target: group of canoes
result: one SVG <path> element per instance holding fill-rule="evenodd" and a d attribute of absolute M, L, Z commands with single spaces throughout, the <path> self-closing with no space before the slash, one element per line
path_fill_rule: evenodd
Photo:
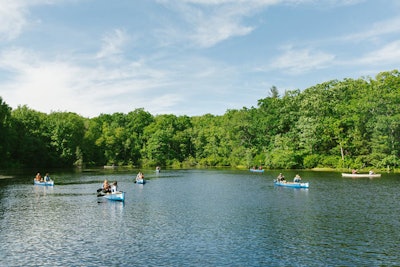
<path fill-rule="evenodd" d="M 105 180 L 101 188 L 97 190 L 98 197 L 104 197 L 111 200 L 124 201 L 125 197 L 125 193 L 117 190 L 117 180 L 111 186 L 108 181 L 109 180 Z M 274 181 L 274 185 L 281 186 L 297 188 L 309 188 L 309 183 L 307 182 L 303 183 L 301 178 L 299 174 L 298 174 L 293 178 L 293 182 L 288 182 L 281 172 Z M 46 173 L 45 177 L 41 176 L 39 171 L 34 179 L 34 185 L 40 185 L 53 186 L 55 182 L 50 178 L 49 173 Z M 371 171 L 368 173 L 360 174 L 353 170 L 352 173 L 342 173 L 342 177 L 370 177 L 368 178 L 377 177 L 381 177 L 381 174 L 377 174 Z M 144 184 L 145 182 L 144 175 L 140 170 L 133 181 L 138 184 Z M 260 168 L 251 168 L 250 171 L 253 172 L 264 172 L 264 169 Z M 156 173 L 160 173 L 160 167 L 156 166 Z"/>
<path fill-rule="evenodd" d="M 283 176 L 281 172 L 275 180 L 274 179 L 274 184 L 278 186 L 292 187 L 295 188 L 309 188 L 309 182 L 301 182 L 301 178 L 298 174 L 293 178 L 293 182 L 287 181 L 286 180 L 284 176 Z M 372 171 L 372 170 L 367 173 L 359 173 L 355 170 L 353 170 L 352 173 L 342 173 L 342 177 L 360 178 L 365 177 L 370 178 L 381 177 L 381 174 L 377 174 Z M 254 167 L 249 169 L 250 172 L 256 172 L 263 173 L 264 171 L 265 170 L 260 167 L 258 168 Z"/>
<path fill-rule="evenodd" d="M 117 183 L 116 181 L 110 186 L 107 180 L 106 179 L 103 183 L 102 188 L 98 189 L 97 192 L 98 193 L 98 197 L 102 197 L 106 198 L 110 200 L 120 201 L 124 201 L 125 197 L 125 192 L 121 191 L 118 191 L 117 187 Z M 134 183 L 140 184 L 144 184 L 145 182 L 144 175 L 140 170 L 134 179 Z M 159 173 L 161 169 L 159 168 L 161 167 L 157 167 L 155 172 Z"/>

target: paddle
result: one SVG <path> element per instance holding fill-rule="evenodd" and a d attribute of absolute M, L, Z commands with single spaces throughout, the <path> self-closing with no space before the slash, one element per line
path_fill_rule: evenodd
<path fill-rule="evenodd" d="M 102 188 L 98 188 L 100 189 L 97 189 L 97 197 L 101 197 L 105 195 L 107 193 L 105 192 L 104 192 Z"/>

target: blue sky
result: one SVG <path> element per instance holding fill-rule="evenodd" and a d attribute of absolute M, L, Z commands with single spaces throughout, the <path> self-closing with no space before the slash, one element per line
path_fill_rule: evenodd
<path fill-rule="evenodd" d="M 271 87 L 276 86 L 282 95 L 286 90 L 305 89 L 316 84 L 335 79 L 373 77 L 379 72 L 398 69 L 400 65 L 400 1 L 392 0 L 164 0 L 0 0 L 0 95 L 13 109 L 22 104 L 41 112 L 62 111 L 75 112 L 86 117 L 95 117 L 102 113 L 127 112 L 142 108 L 154 115 L 169 114 L 194 116 L 209 113 L 221 116 L 229 109 L 257 106 L 257 101 L 268 96 Z"/>

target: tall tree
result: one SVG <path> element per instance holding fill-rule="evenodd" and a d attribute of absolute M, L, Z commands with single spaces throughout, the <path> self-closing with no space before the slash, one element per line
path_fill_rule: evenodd
<path fill-rule="evenodd" d="M 47 136 L 50 141 L 50 151 L 54 158 L 53 165 L 62 167 L 65 166 L 72 166 L 77 160 L 82 161 L 82 158 L 76 158 L 81 156 L 80 151 L 77 156 L 77 151 L 81 150 L 86 129 L 85 128 L 85 122 L 83 118 L 76 113 L 66 112 L 52 112 L 45 121 L 45 125 L 46 127 L 44 135 Z"/>
<path fill-rule="evenodd" d="M 46 135 L 46 131 L 45 127 L 46 121 L 46 114 L 33 110 L 24 105 L 25 106 L 20 106 L 11 112 L 12 116 L 11 121 L 12 132 L 10 136 L 12 139 L 11 143 L 13 144 L 11 152 L 11 156 L 21 167 L 37 167 L 51 165 L 52 159 L 50 154 L 48 145 L 50 141 Z"/>
<path fill-rule="evenodd" d="M 0 98 L 0 155 L 2 155 L 0 158 L 0 166 L 6 166 L 7 164 L 11 159 L 10 158 L 11 141 L 8 137 L 10 133 L 10 126 L 11 108 L 5 103 L 1 97 Z"/>

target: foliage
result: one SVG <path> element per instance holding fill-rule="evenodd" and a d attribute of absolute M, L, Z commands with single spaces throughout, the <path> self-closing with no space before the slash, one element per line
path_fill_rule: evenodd
<path fill-rule="evenodd" d="M 53 112 L 49 114 L 41 113 L 22 105 L 13 110 L 0 98 L 0 166 L 51 167 L 64 167 L 89 165 L 98 166 L 109 164 L 137 166 L 157 166 L 189 167 L 200 166 L 240 166 L 244 167 L 261 166 L 269 168 L 311 168 L 320 167 L 343 168 L 394 168 L 400 166 L 400 73 L 396 70 L 380 73 L 374 78 L 349 79 L 328 81 L 303 90 L 287 90 L 281 97 L 275 85 L 270 89 L 269 96 L 258 100 L 257 107 L 245 108 L 238 110 L 227 110 L 225 114 L 218 116 L 210 114 L 190 117 L 167 114 L 154 116 L 142 109 L 137 109 L 128 113 L 102 114 L 94 118 L 84 118 L 77 114 L 69 112 Z"/>
<path fill-rule="evenodd" d="M 10 151 L 11 149 L 10 144 L 10 140 L 7 139 L 10 135 L 10 126 L 11 108 L 5 103 L 1 97 L 0 98 L 0 154 L 2 155 L 0 158 L 0 167 L 4 167 L 10 160 Z"/>

